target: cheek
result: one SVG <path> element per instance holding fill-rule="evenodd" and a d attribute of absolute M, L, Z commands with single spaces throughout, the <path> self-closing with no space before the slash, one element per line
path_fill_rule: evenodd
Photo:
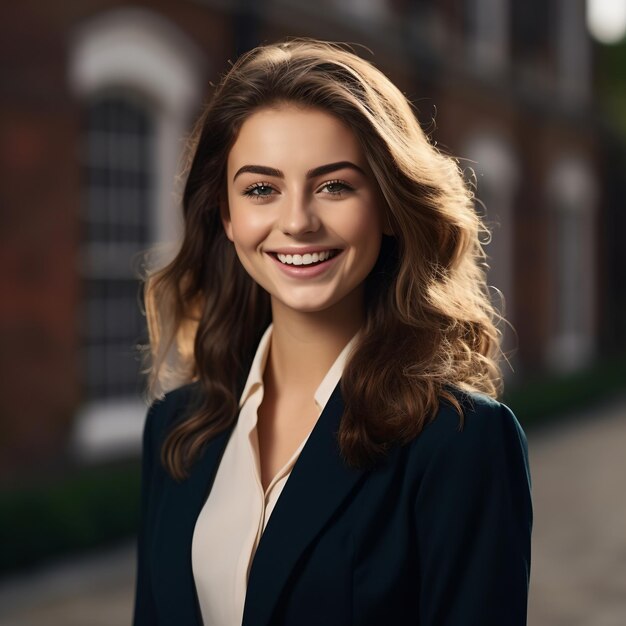
<path fill-rule="evenodd" d="M 243 211 L 236 207 L 231 208 L 231 231 L 233 240 L 235 244 L 243 248 L 247 248 L 258 245 L 263 239 L 267 233 L 269 221 L 260 211 L 248 210 Z"/>
<path fill-rule="evenodd" d="M 356 244 L 375 244 L 380 241 L 382 233 L 380 218 L 380 214 L 375 204 L 369 203 L 365 204 L 359 203 L 355 210 L 347 213 L 344 219 L 341 227 L 347 239 Z"/>

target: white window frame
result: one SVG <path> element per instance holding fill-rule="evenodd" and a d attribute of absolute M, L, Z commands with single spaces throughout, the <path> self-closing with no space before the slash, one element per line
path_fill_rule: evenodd
<path fill-rule="evenodd" d="M 487 262 L 490 266 L 488 274 L 488 285 L 497 287 L 504 295 L 504 317 L 515 327 L 516 314 L 514 284 L 514 263 L 515 241 L 514 235 L 515 199 L 520 181 L 520 168 L 513 145 L 495 129 L 484 129 L 476 132 L 465 143 L 463 153 L 470 161 L 468 165 L 472 167 L 477 179 L 477 198 L 485 203 L 487 221 L 492 230 L 492 241 L 485 247 L 488 257 Z M 502 348 L 504 352 L 513 351 L 516 346 L 516 338 L 510 335 L 510 330 L 505 324 L 501 329 L 503 336 Z M 503 374 L 505 378 L 512 374 L 511 368 L 503 366 Z M 513 367 L 516 359 L 515 352 L 511 358 Z M 481 187 L 486 190 L 486 195 L 481 194 Z"/>
<path fill-rule="evenodd" d="M 557 18 L 556 22 L 557 34 L 556 56 L 557 60 L 557 82 L 560 95 L 563 104 L 572 108 L 577 108 L 587 104 L 591 96 L 591 40 L 586 23 L 585 0 L 557 0 Z"/>
<path fill-rule="evenodd" d="M 465 0 L 467 10 L 473 11 L 476 30 L 467 41 L 468 57 L 473 73 L 486 75 L 502 73 L 508 66 L 510 53 L 509 30 L 510 13 L 508 0 Z"/>
<path fill-rule="evenodd" d="M 547 180 L 548 203 L 553 213 L 553 228 L 552 238 L 554 254 L 553 258 L 555 304 L 551 336 L 547 345 L 546 360 L 551 369 L 560 372 L 575 371 L 587 365 L 594 357 L 596 346 L 596 228 L 595 219 L 598 191 L 592 168 L 583 156 L 570 155 L 560 158 L 553 167 Z M 575 234 L 580 235 L 580 241 L 565 241 L 565 247 L 561 246 L 563 233 L 559 231 L 563 224 L 563 218 L 576 220 Z M 579 247 L 577 257 L 564 259 L 558 256 Z M 579 309 L 573 318 L 566 313 L 574 306 Z M 577 326 L 572 327 L 572 319 L 576 320 Z"/>
<path fill-rule="evenodd" d="M 155 212 L 150 233 L 151 243 L 159 243 L 163 260 L 174 253 L 182 232 L 182 220 L 175 185 L 181 162 L 181 152 L 192 118 L 201 102 L 203 93 L 203 80 L 208 70 L 205 58 L 192 41 L 177 27 L 154 11 L 133 7 L 112 10 L 93 16 L 78 25 L 72 34 L 69 47 L 68 80 L 77 100 L 88 100 L 97 93 L 111 89 L 125 88 L 141 94 L 153 107 L 152 113 L 156 124 L 156 153 L 154 201 Z M 73 453 L 85 461 L 93 461 L 139 449 L 146 408 L 143 399 L 130 397 L 91 403 L 81 408 L 75 420 L 75 428 L 70 446 Z"/>

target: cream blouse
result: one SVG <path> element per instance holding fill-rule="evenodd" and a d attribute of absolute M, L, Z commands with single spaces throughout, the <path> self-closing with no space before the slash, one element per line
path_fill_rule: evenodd
<path fill-rule="evenodd" d="M 263 374 L 268 356 L 272 327 L 271 323 L 260 340 L 239 404 L 241 409 L 238 420 L 226 446 L 210 494 L 196 522 L 192 543 L 192 568 L 204 624 L 214 626 L 233 626 L 241 624 L 249 573 L 254 554 L 266 525 L 294 465 L 310 434 L 302 442 L 292 456 L 276 474 L 264 494 L 261 482 L 257 420 L 257 411 L 263 398 Z M 320 415 L 341 377 L 344 366 L 357 337 L 358 332 L 343 349 L 316 390 L 314 396 Z"/>

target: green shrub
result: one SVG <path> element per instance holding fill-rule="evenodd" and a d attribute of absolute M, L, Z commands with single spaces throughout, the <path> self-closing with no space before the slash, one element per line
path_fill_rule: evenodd
<path fill-rule="evenodd" d="M 525 428 L 531 428 L 559 420 L 574 412 L 585 409 L 622 393 L 626 393 L 626 357 L 620 357 L 597 363 L 585 369 L 569 374 L 529 379 L 505 392 L 503 401 L 512 408 Z"/>
<path fill-rule="evenodd" d="M 136 532 L 139 516 L 140 476 L 140 464 L 138 459 L 121 463 L 84 468 L 65 476 L 28 485 L 22 485 L 0 491 L 0 576 L 59 557 L 99 547 L 133 536 Z"/>

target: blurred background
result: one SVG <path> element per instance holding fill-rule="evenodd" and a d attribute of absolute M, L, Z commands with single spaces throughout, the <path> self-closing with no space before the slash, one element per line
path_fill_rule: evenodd
<path fill-rule="evenodd" d="M 180 233 L 181 157 L 186 138 L 210 87 L 242 51 L 289 36 L 309 36 L 358 44 L 354 50 L 383 69 L 415 105 L 422 125 L 442 150 L 459 158 L 468 177 L 477 179 L 478 208 L 491 228 L 489 283 L 505 295 L 505 315 L 517 332 L 505 327 L 506 398 L 528 434 L 535 506 L 529 625 L 626 625 L 626 499 L 624 495 L 626 431 L 626 71 L 626 0 L 242 0 L 147 0 L 131 4 L 118 0 L 67 0 L 61 4 L 24 0 L 0 5 L 0 624 L 130 624 L 134 581 L 134 542 L 138 518 L 140 441 L 146 411 L 139 345 L 146 341 L 145 321 L 140 309 L 141 253 L 157 245 L 162 259 L 173 253 Z"/>

